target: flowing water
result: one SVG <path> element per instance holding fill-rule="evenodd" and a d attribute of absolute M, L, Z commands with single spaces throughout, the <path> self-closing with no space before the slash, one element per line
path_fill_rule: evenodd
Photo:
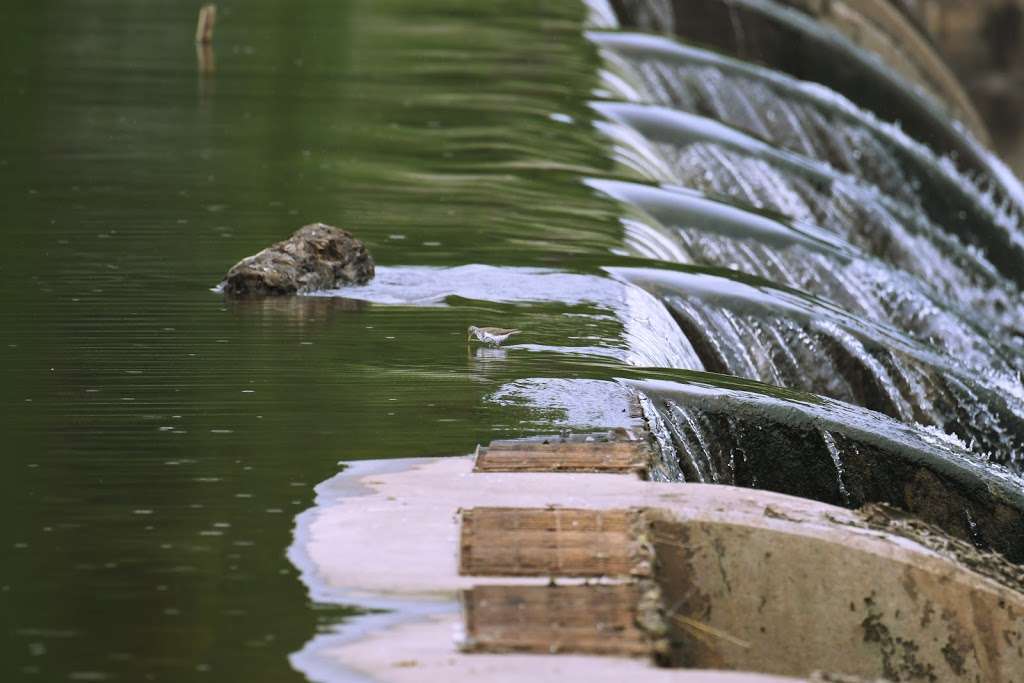
<path fill-rule="evenodd" d="M 568 3 L 350 2 L 261 0 L 222 7 L 212 73 L 198 73 L 190 4 L 103 0 L 88 9 L 57 0 L 6 8 L 0 177 L 6 221 L 0 268 L 7 294 L 0 335 L 4 502 L 0 601 L 4 614 L 2 680 L 303 680 L 287 659 L 318 631 L 329 630 L 356 610 L 316 603 L 285 556 L 295 515 L 312 504 L 312 487 L 352 460 L 466 453 L 479 441 L 627 425 L 626 404 L 638 395 L 660 451 L 657 478 L 771 488 L 848 506 L 881 500 L 911 508 L 952 531 L 1023 561 L 1024 325 L 1021 186 L 990 158 L 971 169 L 828 89 L 664 37 L 621 31 L 611 6 Z M 365 240 L 380 267 L 371 285 L 282 300 L 230 302 L 210 290 L 230 264 L 316 219 L 349 228 Z M 503 349 L 468 346 L 468 324 L 522 328 Z M 658 28 L 670 3 L 635 3 Z"/>

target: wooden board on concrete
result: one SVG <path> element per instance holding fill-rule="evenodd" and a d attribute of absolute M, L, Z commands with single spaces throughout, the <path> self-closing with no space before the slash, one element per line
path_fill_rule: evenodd
<path fill-rule="evenodd" d="M 922 680 L 921 670 L 938 681 L 1020 683 L 1024 669 L 1024 593 L 1015 566 L 930 529 L 876 511 L 868 514 L 770 492 L 721 486 L 650 482 L 630 476 L 569 475 L 471 474 L 474 463 L 466 457 L 356 463 L 326 488 L 341 497 L 321 496 L 317 513 L 300 515 L 291 556 L 302 560 L 303 578 L 316 590 L 409 599 L 417 616 L 424 600 L 441 600 L 474 583 L 502 581 L 458 575 L 458 509 L 499 506 L 545 509 L 553 502 L 604 510 L 643 510 L 644 542 L 656 555 L 651 579 L 556 588 L 585 591 L 578 600 L 549 598 L 543 578 L 510 578 L 502 583 L 532 584 L 534 588 L 476 589 L 466 594 L 470 650 L 612 654 L 645 651 L 644 633 L 651 633 L 658 662 L 683 666 L 766 671 L 805 677 L 814 669 L 838 671 L 865 679 Z M 477 680 L 492 680 L 480 672 L 483 661 L 450 652 L 447 632 L 431 646 L 415 644 L 436 661 L 459 662 Z M 394 667 L 392 662 L 419 659 L 419 654 L 395 654 L 386 670 L 416 673 L 416 680 L 451 680 L 418 667 Z M 568 663 L 550 680 L 593 680 Z M 635 605 L 613 592 L 634 591 Z"/>
<path fill-rule="evenodd" d="M 636 537 L 639 512 L 631 510 L 602 510 L 523 508 L 474 508 L 462 511 L 460 547 L 460 573 L 464 575 L 503 576 L 558 576 L 581 577 L 647 575 L 651 564 Z"/>
<path fill-rule="evenodd" d="M 569 442 L 554 441 L 550 442 L 493 442 L 489 447 L 478 449 L 475 467 L 475 472 L 587 472 L 610 473 L 637 473 L 645 471 L 650 457 L 648 447 L 641 441 Z"/>
<path fill-rule="evenodd" d="M 466 635 L 464 650 L 475 652 L 581 653 L 629 656 L 651 656 L 654 650 L 654 643 L 637 625 L 637 611 L 642 589 L 637 583 L 608 585 L 536 586 L 478 586 L 463 592 Z"/>

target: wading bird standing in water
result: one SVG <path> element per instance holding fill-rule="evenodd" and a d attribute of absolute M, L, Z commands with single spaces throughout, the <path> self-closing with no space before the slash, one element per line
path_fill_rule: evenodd
<path fill-rule="evenodd" d="M 515 329 L 507 329 L 492 327 L 485 327 L 469 326 L 467 333 L 467 341 L 472 340 L 474 338 L 484 343 L 496 346 L 500 345 L 513 335 L 520 333 L 522 331 Z"/>

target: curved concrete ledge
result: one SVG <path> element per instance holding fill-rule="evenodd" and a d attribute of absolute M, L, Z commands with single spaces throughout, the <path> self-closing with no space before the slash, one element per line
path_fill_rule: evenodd
<path fill-rule="evenodd" d="M 824 84 L 873 112 L 884 120 L 897 121 L 915 138 L 924 142 L 941 154 L 955 153 L 962 167 L 976 172 L 995 173 L 981 146 L 973 139 L 967 139 L 960 128 L 970 126 L 984 140 L 988 137 L 974 109 L 958 111 L 967 123 L 953 125 L 949 111 L 964 97 L 946 92 L 936 97 L 936 86 L 922 88 L 920 79 L 908 79 L 882 55 L 861 48 L 876 48 L 880 40 L 869 40 L 866 45 L 857 44 L 853 22 L 863 27 L 870 25 L 878 38 L 895 30 L 895 23 L 883 32 L 875 20 L 854 21 L 854 15 L 849 14 L 840 21 L 828 23 L 802 11 L 766 0 L 668 0 L 660 5 L 662 12 L 650 13 L 646 3 L 638 0 L 610 0 L 623 26 L 658 33 L 674 33 L 684 40 L 712 48 L 731 56 L 780 69 L 800 79 Z M 786 0 L 791 5 L 810 5 L 812 0 Z M 863 5 L 858 4 L 858 19 L 863 19 Z M 892 56 L 893 48 L 884 51 Z M 904 49 L 903 60 L 909 59 Z"/>
<path fill-rule="evenodd" d="M 464 654 L 457 651 L 450 629 L 460 621 L 449 612 L 460 591 L 485 585 L 546 587 L 549 576 L 471 577 L 459 575 L 460 508 L 630 510 L 644 516 L 639 539 L 653 555 L 649 576 L 657 585 L 672 663 L 689 667 L 743 670 L 802 677 L 819 668 L 873 679 L 884 676 L 892 680 L 1014 681 L 1024 669 L 1024 597 L 1010 579 L 987 578 L 969 569 L 940 543 L 925 544 L 891 532 L 866 516 L 840 508 L 768 492 L 717 486 L 661 484 L 622 474 L 527 473 L 474 472 L 472 457 L 360 464 L 318 487 L 318 507 L 303 514 L 292 552 L 314 596 L 356 603 L 382 599 L 411 607 L 408 616 L 394 616 L 379 629 L 342 644 L 327 642 L 316 648 L 316 657 L 347 671 L 359 671 L 375 680 L 423 680 L 428 670 L 447 680 L 480 675 L 494 665 L 523 677 L 558 676 L 558 680 L 596 680 L 594 671 L 617 671 L 621 680 L 656 680 L 669 673 L 677 680 L 683 672 L 667 672 L 640 661 L 574 656 Z M 584 579 L 561 578 L 555 584 L 593 585 Z M 632 579 L 619 575 L 598 580 L 603 586 Z"/>
<path fill-rule="evenodd" d="M 317 487 L 317 505 L 297 516 L 294 542 L 287 552 L 315 602 L 350 605 L 369 610 L 369 614 L 352 619 L 335 632 L 317 634 L 290 658 L 292 665 L 311 680 L 324 683 L 378 681 L 384 683 L 430 680 L 459 681 L 529 681 L 557 683 L 616 681 L 706 683 L 791 683 L 797 679 L 744 673 L 666 670 L 640 659 L 577 655 L 564 656 L 463 654 L 456 646 L 464 631 L 459 613 L 458 590 L 489 583 L 543 585 L 547 579 L 468 579 L 457 575 L 458 514 L 449 497 L 453 488 L 472 486 L 473 457 L 444 459 L 414 459 L 358 462 Z M 435 497 L 428 492 L 434 478 L 454 482 Z M 609 484 L 623 476 L 595 475 Z M 425 469 L 430 481 L 416 482 Z"/>
<path fill-rule="evenodd" d="M 990 143 L 987 128 L 959 81 L 921 32 L 902 13 L 886 0 L 832 0 L 828 2 L 821 0 L 782 0 L 787 4 L 797 8 L 838 30 L 852 42 L 877 55 L 906 78 L 925 87 L 950 106 L 978 139 L 986 144 Z"/>

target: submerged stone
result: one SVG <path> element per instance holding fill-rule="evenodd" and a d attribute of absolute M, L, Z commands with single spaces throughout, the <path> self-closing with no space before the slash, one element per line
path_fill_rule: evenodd
<path fill-rule="evenodd" d="M 223 292 L 230 296 L 281 296 L 334 288 L 348 284 L 364 284 L 374 277 L 374 262 L 364 244 L 347 231 L 321 223 L 315 223 L 300 228 L 292 236 L 240 261 L 230 269 L 221 285 Z"/>

